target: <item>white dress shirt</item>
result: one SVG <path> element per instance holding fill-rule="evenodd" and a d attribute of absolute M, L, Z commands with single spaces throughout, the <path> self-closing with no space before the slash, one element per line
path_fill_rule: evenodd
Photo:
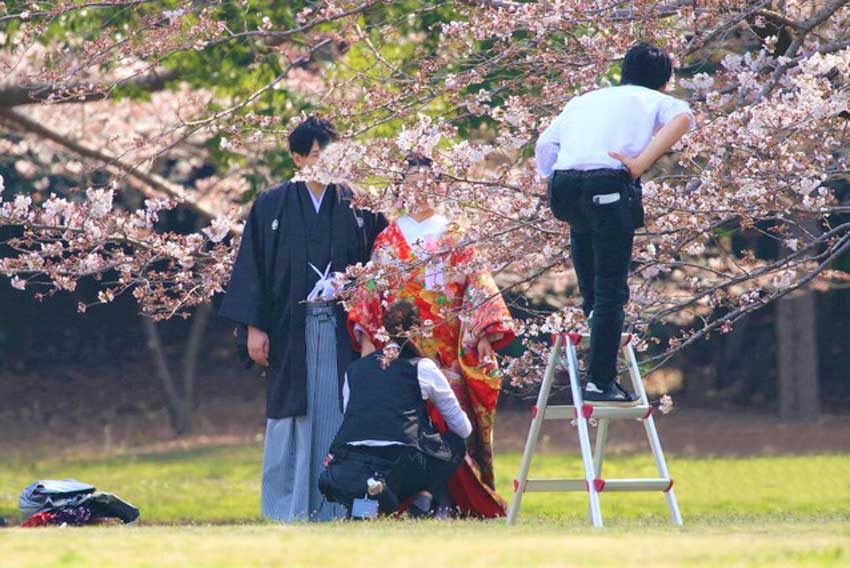
<path fill-rule="evenodd" d="M 431 400 L 445 420 L 450 430 L 462 438 L 467 438 L 472 432 L 471 422 L 461 407 L 445 376 L 432 359 L 422 358 L 417 365 L 417 376 L 423 400 Z M 349 442 L 350 445 L 373 446 L 371 447 L 394 445 L 400 445 L 400 442 L 381 440 L 366 440 Z M 343 410 L 347 410 L 350 392 L 346 373 L 342 389 L 343 405 Z"/>
<path fill-rule="evenodd" d="M 690 118 L 690 129 L 696 128 L 694 116 L 687 103 L 659 91 L 636 85 L 623 85 L 599 89 L 571 99 L 563 110 L 542 134 L 537 142 L 535 155 L 538 172 L 543 178 L 548 177 L 557 170 L 624 169 L 624 164 L 609 156 L 609 152 L 618 152 L 634 157 L 640 154 L 650 142 L 657 131 L 676 116 L 686 113 Z"/>

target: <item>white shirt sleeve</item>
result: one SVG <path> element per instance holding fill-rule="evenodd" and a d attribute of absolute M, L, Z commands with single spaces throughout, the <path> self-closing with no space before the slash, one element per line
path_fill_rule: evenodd
<path fill-rule="evenodd" d="M 563 125 L 566 108 L 543 132 L 537 142 L 535 148 L 535 160 L 538 173 L 541 177 L 546 178 L 552 175 L 554 166 L 557 160 L 560 147 L 560 132 Z"/>
<path fill-rule="evenodd" d="M 421 359 L 417 366 L 419 384 L 423 399 L 431 400 L 445 420 L 450 430 L 462 438 L 467 438 L 472 432 L 472 426 L 468 417 L 461 407 L 444 374 L 440 371 L 435 362 L 429 359 Z"/>
<path fill-rule="evenodd" d="M 659 104 L 656 127 L 660 128 L 669 123 L 674 118 L 682 114 L 688 115 L 689 119 L 689 130 L 696 129 L 696 121 L 694 115 L 687 102 L 665 94 L 662 98 Z"/>
<path fill-rule="evenodd" d="M 346 411 L 350 395 L 350 389 L 347 377 L 347 372 L 344 375 L 344 380 L 342 388 L 343 413 Z"/>

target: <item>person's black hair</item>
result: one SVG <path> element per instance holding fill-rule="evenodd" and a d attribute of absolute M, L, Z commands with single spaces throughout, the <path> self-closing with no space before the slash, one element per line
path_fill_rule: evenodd
<path fill-rule="evenodd" d="M 296 153 L 302 156 L 308 156 L 315 142 L 318 142 L 320 148 L 323 148 L 332 142 L 336 140 L 337 136 L 336 132 L 332 124 L 327 120 L 313 116 L 310 116 L 293 129 L 288 138 L 289 146 L 291 152 Z"/>
<path fill-rule="evenodd" d="M 662 49 L 650 43 L 642 42 L 630 48 L 626 54 L 622 65 L 621 80 L 622 85 L 632 84 L 656 90 L 664 86 L 672 76 L 672 62 L 668 54 Z"/>
<path fill-rule="evenodd" d="M 382 316 L 382 323 L 384 328 L 392 341 L 402 346 L 407 342 L 409 332 L 420 325 L 421 321 L 417 307 L 411 301 L 405 300 L 397 300 L 387 307 Z"/>

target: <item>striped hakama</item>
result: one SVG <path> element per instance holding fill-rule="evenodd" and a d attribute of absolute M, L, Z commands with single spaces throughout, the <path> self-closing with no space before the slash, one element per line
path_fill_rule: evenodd
<path fill-rule="evenodd" d="M 307 412 L 305 416 L 267 420 L 264 449 L 262 485 L 262 514 L 264 518 L 285 522 L 309 520 L 326 521 L 345 517 L 345 509 L 340 505 L 325 501 L 318 488 L 318 478 L 324 467 L 323 461 L 342 422 L 337 357 L 336 315 L 334 305 L 324 304 L 307 304 L 306 332 Z"/>

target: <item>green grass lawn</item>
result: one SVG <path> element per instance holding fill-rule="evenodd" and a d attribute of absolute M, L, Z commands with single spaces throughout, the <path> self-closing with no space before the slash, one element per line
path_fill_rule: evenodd
<path fill-rule="evenodd" d="M 155 454 L 127 455 L 108 459 L 20 461 L 0 466 L 0 514 L 15 523 L 18 519 L 17 499 L 22 487 L 39 478 L 76 478 L 96 485 L 101 490 L 113 492 L 140 507 L 144 524 L 200 522 L 211 523 L 242 523 L 259 521 L 259 484 L 261 448 L 257 446 L 232 446 Z M 722 522 L 731 518 L 837 517 L 850 519 L 850 455 L 834 455 L 733 458 L 700 458 L 668 457 L 668 465 L 676 482 L 675 489 L 686 521 Z M 602 493 L 603 513 L 609 525 L 621 520 L 665 523 L 668 517 L 665 502 L 660 493 Z M 585 494 L 575 493 L 547 494 L 533 493 L 525 496 L 521 518 L 573 523 L 585 520 Z M 531 477 L 580 477 L 581 464 L 577 455 L 538 454 L 532 466 Z M 651 456 L 615 456 L 606 461 L 603 477 L 655 477 Z M 516 453 L 497 456 L 497 489 L 509 499 L 521 456 Z"/>
<path fill-rule="evenodd" d="M 37 478 L 75 477 L 117 494 L 141 508 L 143 526 L 76 529 L 0 529 L 0 566 L 93 566 L 120 563 L 126 566 L 243 566 L 386 565 L 468 566 L 657 565 L 850 565 L 850 455 L 836 455 L 701 459 L 674 456 L 668 459 L 686 526 L 681 529 L 669 526 L 662 494 L 602 493 L 603 513 L 608 528 L 601 531 L 587 528 L 584 494 L 527 494 L 519 525 L 510 530 L 500 521 L 338 523 L 281 527 L 258 519 L 261 449 L 255 445 L 112 457 L 107 459 L 20 461 L 0 465 L 0 514 L 13 523 L 18 522 L 17 497 L 23 487 Z M 532 467 L 532 477 L 578 476 L 580 462 L 576 456 L 540 454 Z M 651 457 L 614 455 L 606 464 L 605 477 L 653 476 Z M 497 458 L 498 489 L 509 498 L 520 456 L 508 453 Z"/>
<path fill-rule="evenodd" d="M 317 526 L 289 526 L 263 525 L 65 529 L 8 529 L 0 532 L 0 565 L 7 567 L 90 567 L 113 566 L 163 568 L 192 566 L 215 567 L 252 567 L 419 566 L 435 568 L 578 566 L 704 566 L 713 568 L 731 566 L 847 566 L 850 561 L 850 525 L 833 523 L 712 526 L 677 530 L 649 528 L 639 524 L 604 530 L 569 528 L 536 522 L 508 530 L 502 523 L 439 522 L 385 522 L 336 524 Z"/>

